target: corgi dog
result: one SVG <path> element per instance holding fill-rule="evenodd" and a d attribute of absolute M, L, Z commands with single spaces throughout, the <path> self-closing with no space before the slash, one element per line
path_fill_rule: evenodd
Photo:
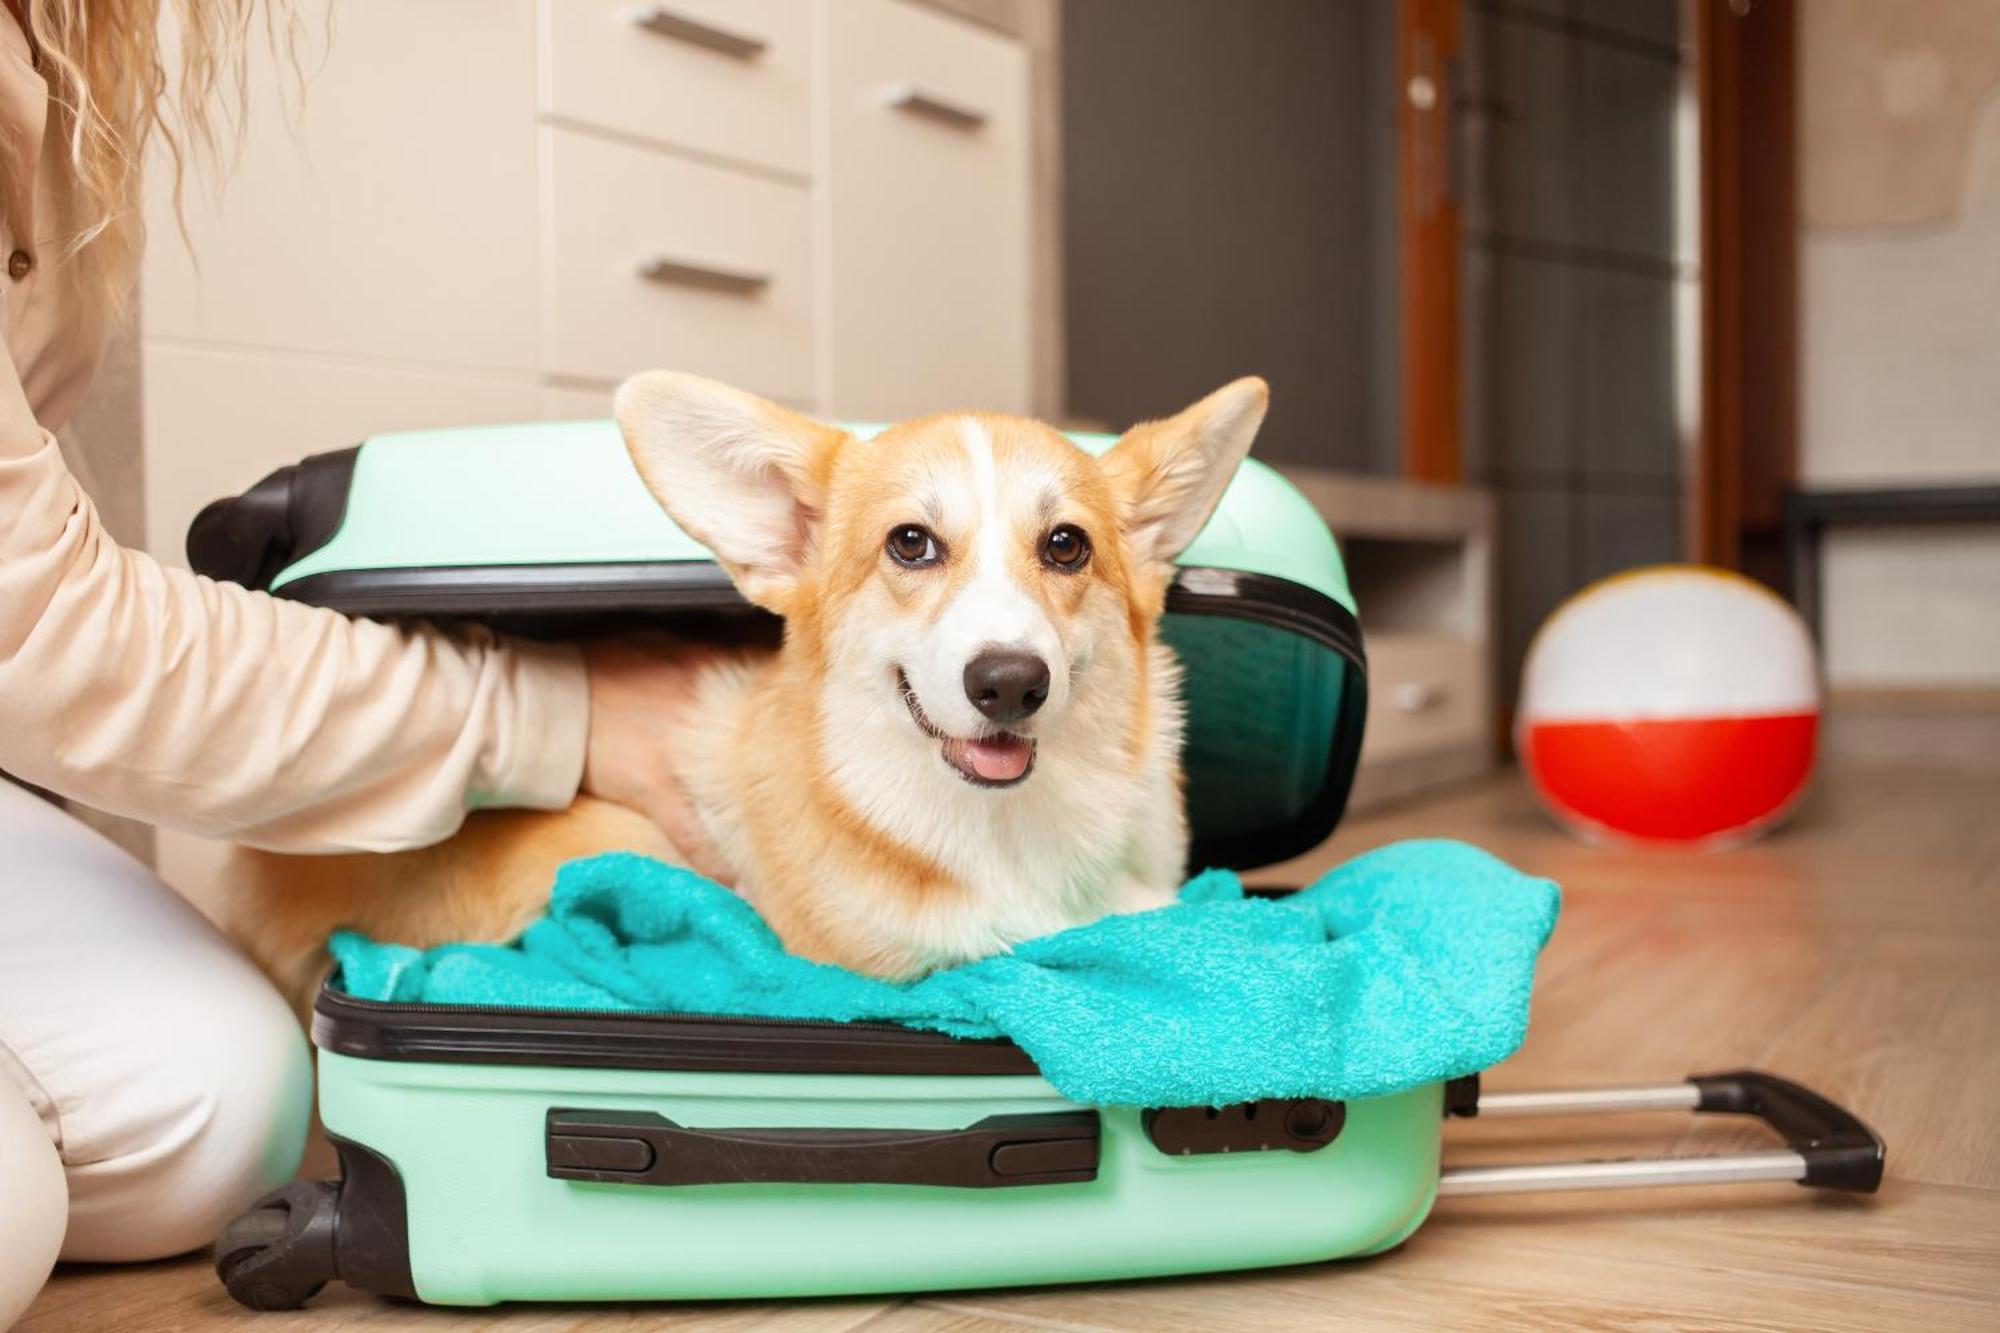
<path fill-rule="evenodd" d="M 1262 380 L 1239 379 L 1168 419 L 1138 425 L 1098 457 L 1036 420 L 976 411 L 897 423 L 869 440 L 692 374 L 649 372 L 624 383 L 616 396 L 616 419 L 641 478 L 671 517 L 713 552 L 747 600 L 782 617 L 781 646 L 723 656 L 703 668 L 668 751 L 717 867 L 794 953 L 897 980 L 1002 951 L 1025 938 L 1174 900 L 1189 842 L 1178 766 L 1183 726 L 1177 663 L 1156 635 L 1174 559 L 1202 528 L 1253 442 L 1268 403 Z M 223 924 L 296 1002 L 309 1003 L 337 926 L 415 945 L 511 938 L 544 909 L 556 868 L 569 858 L 622 849 L 687 863 L 664 830 L 626 808 L 584 796 L 565 812 L 479 811 L 447 842 L 410 852 L 305 858 L 241 851 L 227 880 Z"/>

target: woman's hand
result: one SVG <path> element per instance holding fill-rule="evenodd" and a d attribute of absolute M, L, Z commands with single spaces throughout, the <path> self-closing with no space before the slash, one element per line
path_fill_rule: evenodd
<path fill-rule="evenodd" d="M 731 877 L 701 825 L 676 771 L 669 748 L 687 713 L 697 705 L 696 686 L 703 670 L 722 658 L 729 650 L 662 636 L 592 642 L 584 648 L 590 690 L 589 731 L 582 785 L 585 792 L 640 812 L 660 826 L 697 872 L 727 884 Z"/>

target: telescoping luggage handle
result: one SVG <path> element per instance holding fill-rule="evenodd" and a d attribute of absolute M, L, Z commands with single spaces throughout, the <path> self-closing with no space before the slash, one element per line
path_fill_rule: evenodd
<path fill-rule="evenodd" d="M 548 1177 L 578 1181 L 663 1186 L 739 1183 L 881 1183 L 980 1188 L 1069 1183 L 1096 1179 L 1101 1126 L 1095 1110 L 992 1116 L 959 1130 L 828 1128 L 688 1128 L 654 1112 L 554 1108 L 546 1116 L 546 1168 Z"/>
<path fill-rule="evenodd" d="M 1532 1163 L 1496 1166 L 1446 1168 L 1440 1173 L 1439 1194 L 1487 1194 L 1778 1180 L 1789 1180 L 1811 1187 L 1871 1194 L 1880 1186 L 1886 1151 L 1882 1140 L 1854 1114 L 1817 1093 L 1781 1077 L 1754 1069 L 1691 1077 L 1679 1083 L 1651 1086 L 1512 1092 L 1473 1092 L 1447 1106 L 1452 1114 L 1500 1117 L 1681 1110 L 1756 1116 L 1786 1140 L 1783 1149 L 1714 1155 Z"/>

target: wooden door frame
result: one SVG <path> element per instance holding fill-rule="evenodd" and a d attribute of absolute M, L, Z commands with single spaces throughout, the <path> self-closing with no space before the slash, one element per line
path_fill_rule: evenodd
<path fill-rule="evenodd" d="M 1401 453 L 1403 474 L 1411 480 L 1454 485 L 1465 479 L 1461 441 L 1460 214 L 1453 168 L 1462 0 L 1396 0 L 1397 179 Z"/>
<path fill-rule="evenodd" d="M 1796 0 L 1686 0 L 1696 64 L 1700 244 L 1699 415 L 1688 484 L 1691 553 L 1696 560 L 1751 572 L 1781 587 L 1784 498 L 1796 482 L 1798 445 L 1798 266 L 1796 194 Z M 1460 218 L 1452 180 L 1452 134 L 1461 44 L 1460 0 L 1396 0 L 1401 449 L 1405 477 L 1450 485 L 1465 479 L 1461 435 Z"/>
<path fill-rule="evenodd" d="M 1784 498 L 1797 479 L 1798 258 L 1796 196 L 1796 0 L 1691 0 L 1700 126 L 1700 417 L 1690 490 L 1694 556 L 1704 562 L 1746 571 L 1781 587 Z"/>

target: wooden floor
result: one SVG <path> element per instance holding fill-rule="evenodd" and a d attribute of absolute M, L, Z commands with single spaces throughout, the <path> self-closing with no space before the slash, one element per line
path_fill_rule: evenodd
<path fill-rule="evenodd" d="M 64 1269 L 18 1327 L 31 1333 L 230 1327 L 281 1330 L 506 1328 L 552 1330 L 654 1327 L 903 1333 L 914 1330 L 1440 1328 L 2000 1329 L 2000 712 L 1966 706 L 1955 712 L 1840 717 L 1816 793 L 1784 832 L 1744 850 L 1706 856 L 1587 848 L 1550 829 L 1513 775 L 1346 826 L 1322 854 L 1279 873 L 1297 875 L 1389 840 L 1413 836 L 1464 837 L 1565 886 L 1566 910 L 1544 961 L 1527 1047 L 1487 1079 L 1490 1087 L 1649 1080 L 1754 1063 L 1805 1080 L 1859 1110 L 1889 1141 L 1889 1182 L 1874 1200 L 1817 1196 L 1790 1185 L 1446 1201 L 1402 1250 L 1371 1261 L 1247 1274 L 1077 1288 L 943 1294 L 919 1299 L 610 1309 L 526 1307 L 482 1314 L 416 1309 L 330 1288 L 300 1315 L 251 1315 L 232 1306 L 199 1258 L 128 1269 Z M 1601 1122 L 1471 1122 L 1448 1131 L 1453 1162 L 1718 1149 L 1757 1141 L 1756 1129 L 1648 1115 Z"/>

